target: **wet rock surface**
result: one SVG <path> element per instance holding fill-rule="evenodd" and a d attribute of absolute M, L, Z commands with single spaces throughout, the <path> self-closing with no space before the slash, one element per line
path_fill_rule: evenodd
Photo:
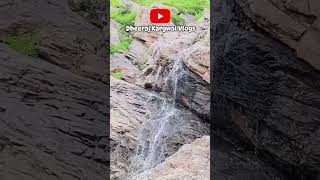
<path fill-rule="evenodd" d="M 236 137 L 241 143 L 240 147 L 246 150 L 255 152 L 257 159 L 266 164 L 259 171 L 267 172 L 269 168 L 278 170 L 278 175 L 267 176 L 263 179 L 272 179 L 281 177 L 283 179 L 319 179 L 320 165 L 319 150 L 320 106 L 320 74 L 316 66 L 310 62 L 308 58 L 300 59 L 296 54 L 295 50 L 290 48 L 287 42 L 275 35 L 281 36 L 280 32 L 274 30 L 274 26 L 266 26 L 259 24 L 260 22 L 277 21 L 282 19 L 276 19 L 272 12 L 253 10 L 267 3 L 266 7 L 271 6 L 269 0 L 262 3 L 250 1 L 240 1 L 229 0 L 225 1 L 216 1 L 214 6 L 216 13 L 214 18 L 213 55 L 212 73 L 213 105 L 213 123 L 216 131 L 225 132 L 217 134 L 225 138 Z M 221 179 L 227 178 L 244 179 L 239 174 L 236 176 L 222 172 L 223 164 L 221 160 L 214 169 L 215 173 L 212 178 Z M 252 18 L 252 13 L 266 13 L 260 15 L 268 19 L 262 21 Z M 299 31 L 299 27 L 292 27 L 289 34 L 293 37 Z M 239 170 L 249 175 L 250 169 L 239 167 Z M 215 163 L 225 155 L 213 157 Z M 272 37 L 278 38 L 288 45 L 282 43 Z M 248 163 L 254 163 L 249 158 Z M 258 168 L 252 170 L 258 173 Z M 257 176 L 252 179 L 262 179 Z M 279 25 L 280 29 L 286 27 Z M 309 51 L 310 56 L 314 51 Z M 249 150 L 243 147 L 250 147 Z"/>
<path fill-rule="evenodd" d="M 183 62 L 181 59 L 181 65 L 173 65 L 173 68 L 178 67 L 179 69 L 177 72 L 167 75 L 168 78 L 166 80 L 167 85 L 164 90 L 166 92 L 171 95 L 175 96 L 175 100 L 180 104 L 185 107 L 189 109 L 203 119 L 207 121 L 209 120 L 210 102 L 210 93 L 209 84 L 205 81 L 199 76 L 191 71 Z"/>
<path fill-rule="evenodd" d="M 157 164 L 163 160 L 160 158 L 165 158 L 176 152 L 179 148 L 185 144 L 193 142 L 194 140 L 203 136 L 209 134 L 208 126 L 201 121 L 197 116 L 185 110 L 181 110 L 177 109 L 173 106 L 160 112 L 159 109 L 163 108 L 165 99 L 155 93 L 126 82 L 112 78 L 111 81 L 111 140 L 111 179 L 124 179 L 128 178 L 128 174 L 140 163 L 133 159 L 140 148 L 144 148 L 145 151 L 151 151 L 152 147 L 145 144 L 151 144 L 157 139 L 153 139 L 156 135 L 160 140 L 154 147 L 154 157 L 149 157 L 154 159 L 153 163 Z M 162 128 L 161 123 L 166 121 L 166 122 Z M 160 117 L 160 121 L 156 120 Z M 164 149 L 162 151 L 157 149 Z"/>
<path fill-rule="evenodd" d="M 40 59 L 27 57 L 16 53 L 1 43 L 0 48 L 0 125 L 1 129 L 0 136 L 0 179 L 6 180 L 63 179 L 102 179 L 106 179 L 108 166 L 109 162 L 107 145 L 108 129 L 104 126 L 107 122 L 107 101 L 106 90 L 107 86 L 103 83 L 78 76 Z"/>
<path fill-rule="evenodd" d="M 209 168 L 210 170 L 210 152 L 209 154 L 210 146 L 210 140 L 209 136 L 204 136 L 204 137 L 197 139 L 193 142 L 189 144 L 186 144 L 179 149 L 176 153 L 169 157 L 162 163 L 147 173 L 140 175 L 135 179 L 144 180 L 152 179 L 159 180 L 169 180 L 182 179 L 205 180 L 210 180 Z"/>
<path fill-rule="evenodd" d="M 163 91 L 175 97 L 177 102 L 190 110 L 202 118 L 207 120 L 209 119 L 210 101 L 209 78 L 209 43 L 207 43 L 209 40 L 208 29 L 209 31 L 209 18 L 206 14 L 199 22 L 197 25 L 197 31 L 192 33 L 172 32 L 164 33 L 158 37 L 158 40 L 151 45 L 150 48 L 151 55 L 153 62 L 151 62 L 150 70 L 144 78 L 144 82 L 150 84 L 155 91 Z"/>

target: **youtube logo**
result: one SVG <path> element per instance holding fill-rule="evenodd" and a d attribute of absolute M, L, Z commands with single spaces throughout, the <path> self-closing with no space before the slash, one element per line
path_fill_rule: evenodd
<path fill-rule="evenodd" d="M 150 12 L 150 19 L 151 23 L 169 23 L 170 21 L 170 10 L 166 9 L 152 9 Z"/>

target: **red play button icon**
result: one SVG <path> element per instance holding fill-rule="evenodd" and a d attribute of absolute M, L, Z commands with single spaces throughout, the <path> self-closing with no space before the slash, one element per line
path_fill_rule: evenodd
<path fill-rule="evenodd" d="M 170 10 L 166 9 L 152 9 L 150 12 L 150 19 L 151 23 L 169 23 L 170 21 Z"/>

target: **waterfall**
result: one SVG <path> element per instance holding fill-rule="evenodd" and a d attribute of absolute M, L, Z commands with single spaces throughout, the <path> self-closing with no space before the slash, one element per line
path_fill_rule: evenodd
<path fill-rule="evenodd" d="M 132 157 L 131 162 L 129 175 L 128 179 L 136 179 L 135 177 L 140 174 L 144 173 L 148 173 L 148 171 L 156 166 L 165 160 L 166 156 L 165 147 L 166 140 L 171 137 L 178 133 L 182 123 L 184 123 L 184 120 L 182 116 L 184 112 L 176 107 L 176 103 L 178 92 L 178 87 L 179 79 L 183 76 L 184 72 L 183 67 L 183 59 L 182 52 L 176 56 L 171 68 L 167 70 L 167 76 L 165 80 L 164 90 L 166 93 L 165 95 L 161 95 L 156 93 L 152 93 L 149 97 L 148 104 L 150 104 L 149 111 L 151 112 L 149 119 L 143 126 L 139 133 L 138 139 L 138 146 L 136 150 L 136 154 Z M 159 78 L 157 75 L 157 82 Z"/>
<path fill-rule="evenodd" d="M 176 101 L 178 97 L 177 95 L 177 91 L 179 87 L 178 83 L 184 74 L 183 53 L 178 53 L 173 63 L 172 69 L 170 70 L 168 75 L 165 80 L 165 90 L 167 90 L 167 93 L 171 95 Z"/>

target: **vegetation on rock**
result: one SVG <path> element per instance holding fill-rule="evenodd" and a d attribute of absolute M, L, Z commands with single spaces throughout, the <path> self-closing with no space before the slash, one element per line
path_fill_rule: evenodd
<path fill-rule="evenodd" d="M 196 19 L 198 19 L 203 16 L 203 11 L 210 6 L 210 1 L 206 0 L 170 0 L 172 1 L 164 0 L 133 0 L 137 3 L 144 6 L 149 7 L 155 4 L 156 3 L 160 3 L 166 5 L 170 7 L 176 8 L 180 13 L 189 14 L 190 14 L 196 17 Z M 178 19 L 173 19 L 171 20 L 175 21 Z"/>
<path fill-rule="evenodd" d="M 110 52 L 111 54 L 128 51 L 130 45 L 132 40 L 131 36 L 129 33 L 125 32 L 124 27 L 126 25 L 133 25 L 135 21 L 136 15 L 136 13 L 134 12 L 130 12 L 129 9 L 124 6 L 120 0 L 112 0 L 110 1 L 111 7 L 114 7 L 115 9 L 111 11 L 111 18 L 118 22 L 121 25 L 120 30 L 120 44 L 114 45 L 111 46 Z"/>
<path fill-rule="evenodd" d="M 121 24 L 124 25 L 133 25 L 136 17 L 136 13 L 132 12 L 131 12 L 126 8 L 121 8 L 116 11 L 111 12 L 111 18 L 115 20 Z"/>
<path fill-rule="evenodd" d="M 180 16 L 176 14 L 171 14 L 171 18 L 172 22 L 176 25 L 185 25 L 185 20 Z"/>
<path fill-rule="evenodd" d="M 120 44 L 114 45 L 111 46 L 110 53 L 112 54 L 121 52 L 125 52 L 128 51 L 131 41 L 132 41 L 130 37 L 122 37 L 120 41 Z M 120 36 L 124 36 L 126 35 L 122 35 Z"/>
<path fill-rule="evenodd" d="M 20 53 L 24 54 L 28 56 L 37 57 L 39 52 L 38 51 L 37 45 L 38 43 L 38 39 L 35 33 L 28 33 L 30 34 L 26 34 L 10 36 L 4 41 L 8 44 L 8 46 L 11 48 L 15 50 Z"/>
<path fill-rule="evenodd" d="M 112 75 L 111 73 L 112 77 L 113 77 L 120 80 L 122 79 L 124 75 L 123 72 L 119 71 L 114 71 L 113 73 L 112 71 Z"/>

